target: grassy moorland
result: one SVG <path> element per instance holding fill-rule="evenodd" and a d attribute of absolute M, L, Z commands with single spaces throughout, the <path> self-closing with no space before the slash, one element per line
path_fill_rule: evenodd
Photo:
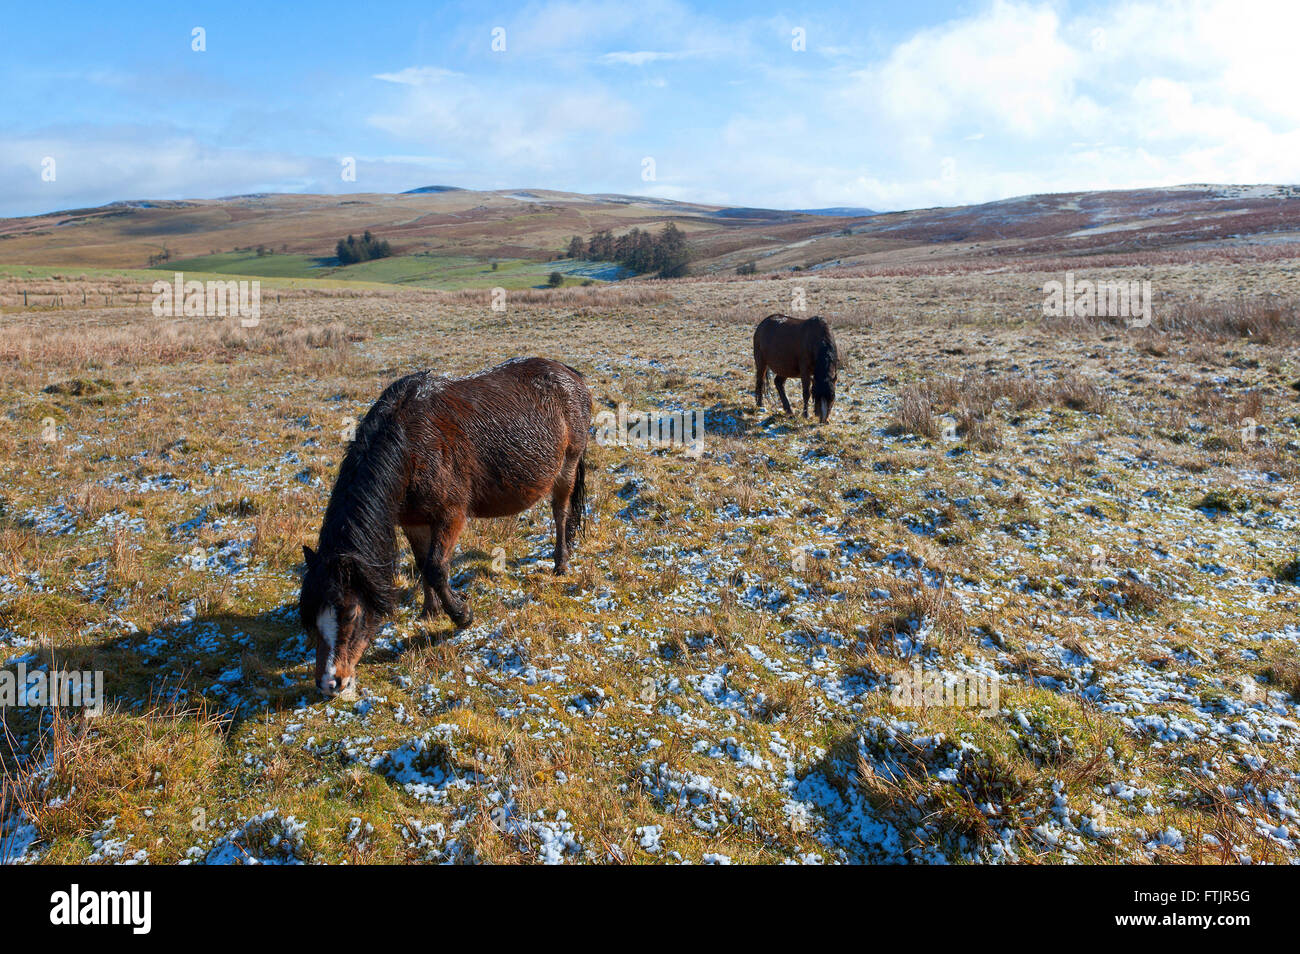
<path fill-rule="evenodd" d="M 146 312 L 153 298 L 152 287 L 156 281 L 173 282 L 173 273 L 148 269 L 85 268 L 77 266 L 0 265 L 0 313 L 31 317 L 36 314 L 50 311 L 89 312 L 99 309 L 143 308 Z M 223 281 L 249 279 L 260 281 L 263 302 L 274 300 L 277 294 L 297 294 L 327 297 L 341 297 L 391 289 L 387 283 L 317 278 L 297 278 L 254 276 L 187 270 L 184 277 L 189 281 Z"/>
<path fill-rule="evenodd" d="M 433 194 L 257 195 L 193 201 L 132 202 L 0 220 L 0 262 L 106 268 L 142 267 L 161 256 L 175 261 L 214 256 L 241 257 L 260 246 L 284 257 L 280 262 L 262 262 L 264 268 L 288 268 L 333 256 L 338 239 L 369 230 L 392 244 L 396 258 L 463 258 L 488 265 L 491 261 L 545 263 L 576 234 L 587 236 L 603 228 L 619 233 L 634 227 L 658 229 L 670 219 L 691 235 L 715 236 L 729 246 L 757 239 L 765 244 L 801 239 L 828 231 L 838 219 L 776 212 L 753 219 L 718 218 L 713 207 L 634 197 L 591 196 L 545 190 L 453 191 Z"/>
<path fill-rule="evenodd" d="M 259 256 L 255 253 L 239 252 L 169 262 L 155 267 L 155 271 L 212 274 L 238 277 L 284 279 L 314 279 L 347 282 L 378 283 L 449 290 L 502 287 L 510 290 L 544 286 L 551 272 L 558 270 L 566 276 L 565 285 L 580 284 L 586 276 L 568 273 L 589 269 L 591 264 L 568 260 L 555 262 L 508 259 L 493 262 L 466 256 L 437 255 L 425 253 L 384 258 L 343 266 L 331 263 L 335 260 L 300 255 L 270 254 Z"/>
<path fill-rule="evenodd" d="M 1144 268 L 1157 293 L 1155 327 L 1040 318 L 1044 273 L 678 282 L 512 294 L 506 313 L 492 311 L 486 292 L 286 286 L 254 329 L 212 320 L 159 321 L 131 299 L 131 276 L 12 276 L 0 338 L 0 664 L 103 670 L 109 703 L 103 715 L 27 707 L 5 709 L 3 854 L 24 861 L 832 862 L 885 861 L 1289 862 L 1300 858 L 1300 629 L 1296 625 L 1300 400 L 1296 266 L 1282 262 Z M 393 377 L 422 366 L 458 375 L 528 353 L 557 356 L 586 372 L 600 409 L 700 408 L 708 420 L 704 452 L 593 445 L 591 521 L 567 579 L 549 573 L 549 511 L 470 525 L 454 568 L 477 613 L 472 629 L 417 623 L 415 593 L 365 656 L 359 702 L 322 702 L 311 684 L 312 651 L 295 617 L 301 543 L 313 543 L 349 425 Z M 832 322 L 849 362 L 829 426 L 753 408 L 750 334 L 762 315 L 790 309 L 796 288 Z M 897 680 L 914 671 L 955 680 L 976 673 L 997 691 L 974 706 L 899 697 Z M 16 311 L 13 289 L 36 279 L 62 286 L 64 307 Z M 81 305 L 81 285 L 119 289 Z"/>

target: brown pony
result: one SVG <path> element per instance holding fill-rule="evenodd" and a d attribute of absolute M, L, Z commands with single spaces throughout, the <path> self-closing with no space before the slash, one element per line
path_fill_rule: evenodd
<path fill-rule="evenodd" d="M 355 691 L 355 668 L 375 629 L 397 607 L 395 526 L 401 527 L 411 547 L 423 584 L 423 619 L 433 618 L 440 603 L 459 629 L 471 625 L 473 616 L 467 601 L 455 595 L 449 585 L 448 562 L 467 519 L 515 515 L 550 494 L 555 525 L 554 572 L 565 574 L 573 542 L 581 530 L 585 503 L 585 452 L 591 423 L 592 399 L 580 373 L 558 362 L 541 358 L 514 359 L 477 375 L 451 379 L 424 371 L 401 378 L 386 389 L 361 422 L 343 461 L 324 516 L 317 552 L 303 546 L 306 567 L 299 607 L 303 625 L 316 642 L 316 683 L 327 697 Z"/>
<path fill-rule="evenodd" d="M 755 394 L 757 406 L 762 409 L 767 370 L 771 369 L 775 377 L 776 390 L 787 413 L 794 414 L 783 388 L 787 378 L 798 376 L 802 380 L 803 416 L 807 418 L 810 393 L 814 400 L 815 412 L 820 423 L 828 421 L 835 398 L 836 381 L 842 363 L 831 328 L 822 317 L 817 316 L 804 320 L 774 313 L 763 319 L 756 328 L 753 339 L 756 374 Z"/>

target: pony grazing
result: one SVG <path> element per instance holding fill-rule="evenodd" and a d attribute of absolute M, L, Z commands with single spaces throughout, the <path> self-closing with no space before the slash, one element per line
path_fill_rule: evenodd
<path fill-rule="evenodd" d="M 449 583 L 449 560 L 467 519 L 517 515 L 549 493 L 555 525 L 554 569 L 564 575 L 585 508 L 585 454 L 592 415 L 592 398 L 580 372 L 545 358 L 514 359 L 477 375 L 453 379 L 423 371 L 401 378 L 386 389 L 361 422 L 343 461 L 324 516 L 317 552 L 303 546 L 306 568 L 299 605 L 303 626 L 316 641 L 316 683 L 326 697 L 355 692 L 355 668 L 375 629 L 397 608 L 397 548 L 395 527 L 400 526 L 412 549 L 424 588 L 423 619 L 434 617 L 440 604 L 459 629 L 471 625 L 473 616 L 467 601 L 453 593 Z"/>
<path fill-rule="evenodd" d="M 756 328 L 753 339 L 756 374 L 755 394 L 757 406 L 762 409 L 767 370 L 771 369 L 775 377 L 776 390 L 787 413 L 794 414 L 784 389 L 786 378 L 798 377 L 802 380 L 803 416 L 807 418 L 810 393 L 814 401 L 815 413 L 820 423 L 825 423 L 829 418 L 834 401 L 838 373 L 842 363 L 832 331 L 826 321 L 819 315 L 805 320 L 774 313 L 763 319 Z"/>

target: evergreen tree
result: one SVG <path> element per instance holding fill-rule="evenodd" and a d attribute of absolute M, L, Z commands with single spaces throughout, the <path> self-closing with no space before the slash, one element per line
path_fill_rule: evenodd
<path fill-rule="evenodd" d="M 674 223 L 670 222 L 663 227 L 656 244 L 654 266 L 661 278 L 681 277 L 687 274 L 691 255 L 683 234 Z"/>
<path fill-rule="evenodd" d="M 614 261 L 639 274 L 654 273 L 663 278 L 679 277 L 688 274 L 688 266 L 692 256 L 684 235 L 674 223 L 668 222 L 657 235 L 636 227 L 614 238 L 608 229 L 598 231 L 583 245 L 581 237 L 575 235 L 567 247 L 570 258 L 585 258 L 591 261 Z"/>
<path fill-rule="evenodd" d="M 367 230 L 359 241 L 355 236 L 350 234 L 344 239 L 340 239 L 336 246 L 336 256 L 342 265 L 348 265 L 369 260 L 391 256 L 392 252 L 390 243 L 386 240 L 378 239 Z"/>

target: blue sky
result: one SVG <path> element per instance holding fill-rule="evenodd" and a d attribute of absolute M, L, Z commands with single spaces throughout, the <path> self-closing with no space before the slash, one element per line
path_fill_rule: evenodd
<path fill-rule="evenodd" d="M 976 202 L 1035 192 L 1216 182 L 1300 181 L 1300 102 L 1294 39 L 1300 32 L 1300 4 L 1285 0 L 994 0 L 830 3 L 686 2 L 376 3 L 322 1 L 312 4 L 9 4 L 0 74 L 8 94 L 0 108 L 0 215 L 27 214 L 125 199 L 210 197 L 258 191 L 385 192 L 437 183 L 477 188 L 529 187 L 642 194 L 723 204 L 792 208 L 850 205 L 895 209 Z M 203 28 L 206 50 L 192 50 L 194 28 Z M 340 175 L 348 157 L 355 159 L 355 182 Z M 46 158 L 55 160 L 53 182 L 42 176 Z M 504 50 L 492 49 L 496 28 L 504 30 Z"/>

